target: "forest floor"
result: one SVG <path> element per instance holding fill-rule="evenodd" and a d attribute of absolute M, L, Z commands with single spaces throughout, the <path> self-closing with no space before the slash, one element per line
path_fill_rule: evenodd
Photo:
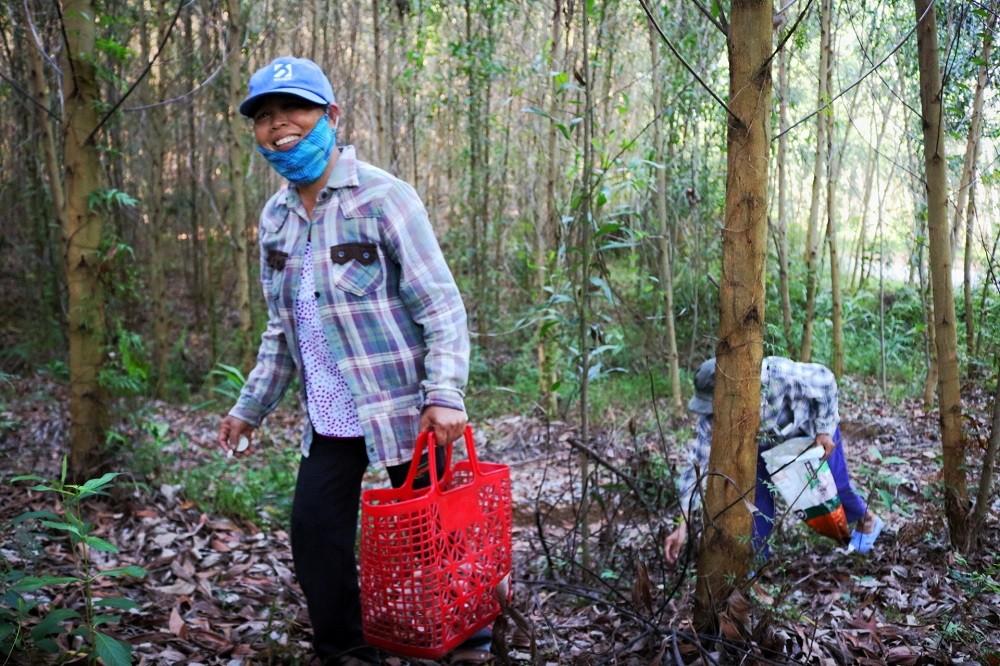
<path fill-rule="evenodd" d="M 755 663 L 849 664 L 1000 663 L 1000 528 L 996 493 L 977 553 L 964 558 L 949 547 L 942 509 L 937 415 L 910 401 L 895 405 L 882 399 L 871 386 L 845 381 L 841 412 L 851 474 L 888 525 L 871 557 L 849 554 L 834 543 L 811 534 L 793 518 L 778 525 L 770 559 L 744 597 L 734 594 L 722 622 L 723 641 L 699 640 L 692 629 L 693 566 L 665 567 L 661 543 L 677 515 L 671 480 L 691 430 L 690 420 L 639 409 L 625 415 L 605 414 L 590 441 L 587 509 L 580 513 L 580 434 L 569 424 L 513 415 L 478 424 L 479 458 L 510 464 L 515 498 L 515 606 L 527 619 L 527 625 L 503 629 L 494 647 L 515 664 L 532 661 L 532 638 L 538 663 L 597 664 L 730 663 L 749 653 Z M 93 552 L 97 568 L 138 564 L 148 572 L 145 578 L 108 578 L 96 583 L 95 596 L 126 596 L 138 604 L 106 632 L 131 644 L 139 664 L 303 664 L 309 661 L 308 619 L 294 575 L 287 532 L 263 510 L 256 523 L 203 510 L 176 480 L 197 470 L 216 470 L 214 493 L 282 450 L 292 480 L 299 422 L 295 406 L 285 406 L 269 418 L 260 455 L 241 462 L 225 462 L 212 447 L 218 414 L 162 403 L 135 404 L 117 431 L 135 453 L 119 460 L 124 472 L 110 495 L 87 500 L 85 513 L 97 536 L 118 546 L 118 552 Z M 54 509 L 52 496 L 8 479 L 23 472 L 57 479 L 67 437 L 67 387 L 44 378 L 16 379 L 0 396 L 0 517 L 5 568 L 49 575 L 77 574 L 81 567 L 65 540 L 29 520 L 13 526 L 10 520 L 27 510 Z M 965 389 L 971 479 L 978 478 L 977 466 L 989 434 L 988 399 L 976 386 Z M 35 593 L 43 608 L 81 607 L 81 591 L 56 586 Z M 41 653 L 11 654 L 10 663 L 46 663 Z M 383 473 L 374 471 L 365 478 L 369 487 L 384 483 Z M 587 555 L 580 544 L 581 530 L 590 531 Z M 420 663 L 387 657 L 390 664 Z M 24 629 L 38 622 L 36 610 Z"/>

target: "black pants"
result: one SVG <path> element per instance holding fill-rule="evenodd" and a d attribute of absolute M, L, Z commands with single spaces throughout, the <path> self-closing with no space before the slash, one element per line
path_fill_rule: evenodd
<path fill-rule="evenodd" d="M 310 455 L 301 459 L 291 515 L 291 544 L 296 575 L 305 595 L 313 631 L 314 650 L 321 659 L 332 659 L 339 655 L 359 653 L 365 646 L 362 631 L 355 548 L 362 477 L 369 463 L 363 438 L 330 438 L 314 433 Z M 401 486 L 410 467 L 407 463 L 387 468 L 393 487 Z M 438 447 L 436 453 L 439 475 L 444 471 L 444 447 Z M 417 487 L 426 486 L 429 482 L 426 474 L 421 474 L 413 484 Z"/>

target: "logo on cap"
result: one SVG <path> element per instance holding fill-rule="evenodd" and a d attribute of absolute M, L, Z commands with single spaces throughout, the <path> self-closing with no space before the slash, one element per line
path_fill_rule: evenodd
<path fill-rule="evenodd" d="M 292 64 L 288 63 L 279 63 L 273 65 L 274 73 L 273 81 L 287 81 L 293 79 L 293 73 Z"/>

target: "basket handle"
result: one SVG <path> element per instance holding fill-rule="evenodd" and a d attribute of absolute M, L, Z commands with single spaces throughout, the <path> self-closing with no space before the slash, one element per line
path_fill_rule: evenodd
<path fill-rule="evenodd" d="M 424 449 L 428 451 L 428 468 L 431 489 L 437 492 L 442 480 L 438 478 L 436 456 L 437 443 L 433 431 L 424 431 L 419 434 L 414 449 L 414 453 L 406 479 L 403 486 L 412 490 L 412 486 L 417 474 L 420 459 Z M 467 453 L 473 473 L 477 477 L 481 475 L 474 443 L 473 431 L 470 425 L 466 425 L 463 435 L 465 441 Z M 449 442 L 446 447 L 445 471 L 443 479 L 447 479 L 450 475 L 454 442 Z"/>

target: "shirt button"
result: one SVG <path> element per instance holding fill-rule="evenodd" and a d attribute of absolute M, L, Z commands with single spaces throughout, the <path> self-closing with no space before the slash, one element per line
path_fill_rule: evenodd
<path fill-rule="evenodd" d="M 320 298 L 320 293 L 321 292 L 318 291 L 314 292 L 314 296 L 317 300 L 318 299 Z"/>

